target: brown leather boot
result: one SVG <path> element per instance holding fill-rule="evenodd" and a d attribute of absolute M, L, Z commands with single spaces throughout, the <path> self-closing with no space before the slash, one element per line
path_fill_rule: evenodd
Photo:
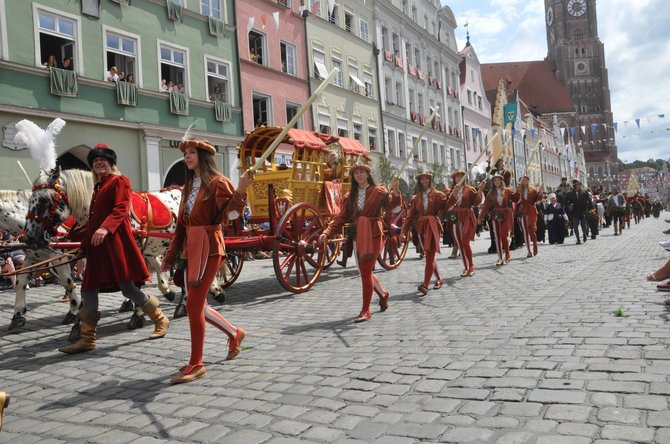
<path fill-rule="evenodd" d="M 95 349 L 96 345 L 96 329 L 100 316 L 100 312 L 91 310 L 86 308 L 81 308 L 79 312 L 79 317 L 81 324 L 81 329 L 80 338 L 78 342 L 59 348 L 59 351 L 70 354 L 78 353 Z"/>
<path fill-rule="evenodd" d="M 145 314 L 154 322 L 155 326 L 154 332 L 150 335 L 149 339 L 156 339 L 164 337 L 167 333 L 169 326 L 169 320 L 159 308 L 159 300 L 153 295 L 149 297 L 149 301 L 140 307 Z"/>

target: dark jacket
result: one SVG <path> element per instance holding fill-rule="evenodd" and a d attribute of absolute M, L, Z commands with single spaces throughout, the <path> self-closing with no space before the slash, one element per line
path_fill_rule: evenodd
<path fill-rule="evenodd" d="M 571 213 L 572 217 L 576 218 L 580 217 L 585 216 L 586 212 L 590 209 L 592 205 L 592 201 L 589 195 L 589 193 L 582 189 L 578 191 L 573 190 L 565 194 L 565 203 Z"/>

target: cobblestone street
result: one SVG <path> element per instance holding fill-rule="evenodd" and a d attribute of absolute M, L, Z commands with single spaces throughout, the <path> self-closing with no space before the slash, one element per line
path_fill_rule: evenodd
<path fill-rule="evenodd" d="M 121 294 L 102 295 L 97 350 L 69 357 L 56 350 L 66 343 L 70 327 L 59 324 L 68 307 L 58 302 L 63 289 L 53 285 L 28 290 L 28 323 L 17 335 L 7 332 L 15 297 L 11 291 L 0 292 L 0 388 L 12 396 L 0 437 L 2 443 L 98 442 L 103 443 L 204 442 L 251 444 L 303 442 L 405 444 L 424 442 L 467 442 L 560 444 L 615 443 L 670 443 L 670 327 L 663 295 L 643 278 L 668 260 L 668 253 L 659 246 L 668 212 L 659 219 L 646 219 L 615 237 L 611 228 L 580 246 L 570 237 L 564 245 L 541 244 L 539 256 L 527 259 L 525 246 L 513 252 L 511 264 L 496 268 L 496 256 L 487 254 L 488 232 L 473 243 L 477 275 L 461 279 L 462 262 L 446 259 L 451 250 L 444 248 L 438 260 L 446 285 L 422 298 L 416 290 L 424 264 L 412 250 L 398 270 L 377 274 L 391 294 L 389 311 L 379 314 L 375 296 L 372 320 L 361 324 L 352 323 L 360 308 L 360 282 L 353 266 L 327 269 L 311 292 L 295 295 L 285 292 L 275 279 L 271 259 L 246 262 L 240 278 L 228 291 L 226 304 L 209 301 L 233 323 L 248 330 L 243 349 L 236 361 L 224 361 L 228 350 L 225 334 L 208 327 L 205 351 L 207 377 L 189 384 L 170 386 L 169 379 L 188 360 L 190 348 L 187 318 L 173 320 L 166 339 L 149 341 L 152 324 L 137 330 L 125 329 L 130 313 L 119 313 Z M 162 306 L 171 316 L 175 305 L 162 299 Z M 620 308 L 623 316 L 612 313 Z"/>

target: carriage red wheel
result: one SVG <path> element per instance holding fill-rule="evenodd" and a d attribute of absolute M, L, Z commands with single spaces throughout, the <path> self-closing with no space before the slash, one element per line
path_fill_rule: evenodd
<path fill-rule="evenodd" d="M 328 244 L 326 250 L 326 258 L 323 267 L 325 269 L 330 267 L 337 259 L 340 253 L 341 249 L 341 240 L 331 240 Z"/>
<path fill-rule="evenodd" d="M 317 240 L 324 228 L 323 221 L 318 211 L 314 206 L 304 203 L 299 203 L 290 208 L 282 217 L 277 227 L 273 253 L 273 263 L 276 275 L 280 283 L 286 290 L 296 293 L 305 292 L 313 286 L 322 271 L 326 256 L 324 250 L 318 247 Z"/>
<path fill-rule="evenodd" d="M 238 252 L 226 251 L 226 257 L 223 259 L 219 273 L 219 286 L 224 289 L 227 288 L 235 282 L 241 273 L 244 261 L 244 255 Z"/>
<path fill-rule="evenodd" d="M 382 249 L 377 259 L 379 264 L 387 270 L 397 269 L 402 262 L 407 252 L 410 240 L 408 235 L 404 241 L 401 240 L 400 231 L 403 219 L 406 215 L 406 211 L 403 207 L 402 211 L 395 213 L 386 214 L 383 221 L 384 228 Z"/>

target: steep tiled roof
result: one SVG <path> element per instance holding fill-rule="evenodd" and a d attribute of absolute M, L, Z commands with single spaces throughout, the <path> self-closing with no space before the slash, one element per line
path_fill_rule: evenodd
<path fill-rule="evenodd" d="M 521 99 L 536 112 L 542 113 L 565 112 L 574 112 L 574 104 L 564 83 L 555 77 L 555 61 L 528 61 L 526 62 L 514 62 L 481 64 L 481 73 L 487 95 L 491 99 L 489 91 L 493 94 L 494 101 L 499 79 L 507 79 L 507 92 L 517 90 Z"/>

